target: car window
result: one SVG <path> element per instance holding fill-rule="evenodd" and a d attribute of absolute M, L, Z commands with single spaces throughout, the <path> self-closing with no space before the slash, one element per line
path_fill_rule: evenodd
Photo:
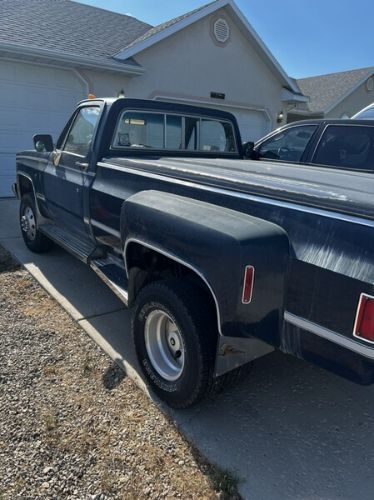
<path fill-rule="evenodd" d="M 257 152 L 260 158 L 292 162 L 299 162 L 311 138 L 317 127 L 317 125 L 305 125 L 288 128 L 282 131 L 263 142 Z"/>
<path fill-rule="evenodd" d="M 64 151 L 73 153 L 82 156 L 86 156 L 89 150 L 98 120 L 100 112 L 100 108 L 96 106 L 97 107 L 87 107 L 81 108 L 76 116 L 73 124 L 67 136 L 65 144 L 63 148 Z"/>
<path fill-rule="evenodd" d="M 372 108 L 369 108 L 360 112 L 354 116 L 354 119 L 374 119 L 374 107 L 370 107 Z"/>
<path fill-rule="evenodd" d="M 231 122 L 217 120 L 195 116 L 183 116 L 168 114 L 137 111 L 124 111 L 120 118 L 113 139 L 112 148 L 143 148 L 192 151 L 237 153 L 234 130 Z"/>
<path fill-rule="evenodd" d="M 374 126 L 329 125 L 323 134 L 313 158 L 313 163 L 323 165 L 336 166 L 334 167 L 362 170 L 374 170 Z"/>

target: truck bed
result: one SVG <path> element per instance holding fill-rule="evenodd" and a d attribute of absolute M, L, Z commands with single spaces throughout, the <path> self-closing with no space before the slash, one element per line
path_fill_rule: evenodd
<path fill-rule="evenodd" d="M 336 169 L 270 162 L 243 160 L 208 159 L 151 158 L 147 159 L 109 158 L 102 161 L 119 167 L 140 169 L 145 171 L 164 175 L 183 180 L 216 187 L 222 189 L 227 189 L 268 198 L 278 200 L 330 210 L 356 217 L 364 218 L 370 221 L 374 221 L 374 177 L 372 173 L 347 171 Z"/>

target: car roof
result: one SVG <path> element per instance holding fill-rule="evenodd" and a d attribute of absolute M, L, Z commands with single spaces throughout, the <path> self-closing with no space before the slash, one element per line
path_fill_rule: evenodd
<path fill-rule="evenodd" d="M 306 125 L 313 125 L 318 126 L 323 125 L 325 126 L 338 124 L 338 125 L 361 126 L 374 126 L 373 120 L 360 120 L 360 119 L 352 121 L 352 119 L 307 119 L 293 122 L 284 125 L 272 131 L 255 142 L 255 146 L 260 144 L 268 138 L 273 136 L 278 133 L 291 128 L 298 127 Z"/>

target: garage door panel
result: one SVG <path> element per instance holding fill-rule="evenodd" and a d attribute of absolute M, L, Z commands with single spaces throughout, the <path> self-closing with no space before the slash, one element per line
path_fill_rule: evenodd
<path fill-rule="evenodd" d="M 0 197 L 7 197 L 13 195 L 11 188 L 12 183 L 15 181 L 15 156 L 12 154 L 0 154 Z"/>
<path fill-rule="evenodd" d="M 0 196 L 11 196 L 10 185 L 14 181 L 15 171 L 15 152 L 33 147 L 32 137 L 36 133 L 49 133 L 56 140 L 77 102 L 86 97 L 87 90 L 83 82 L 74 71 L 18 62 L 0 61 Z"/>

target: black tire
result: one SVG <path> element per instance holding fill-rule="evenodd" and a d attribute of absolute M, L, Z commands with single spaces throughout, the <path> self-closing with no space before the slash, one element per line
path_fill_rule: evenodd
<path fill-rule="evenodd" d="M 35 253 L 43 253 L 49 251 L 53 244 L 52 241 L 42 234 L 38 228 L 37 218 L 36 214 L 37 214 L 34 197 L 30 192 L 22 196 L 21 200 L 19 216 L 21 230 L 24 241 L 29 250 Z M 27 221 L 25 224 L 25 219 L 27 216 Z"/>
<path fill-rule="evenodd" d="M 181 284 L 174 280 L 152 282 L 144 287 L 139 293 L 132 311 L 132 331 L 135 348 L 139 362 L 146 378 L 155 393 L 164 401 L 173 408 L 186 408 L 195 404 L 208 394 L 213 384 L 213 374 L 216 351 L 217 337 L 216 317 L 203 293 L 195 286 L 185 282 Z M 146 333 L 147 318 L 159 311 L 165 313 L 176 326 L 184 348 L 183 369 L 177 379 L 171 381 L 162 376 L 153 363 L 147 350 L 146 341 Z"/>

